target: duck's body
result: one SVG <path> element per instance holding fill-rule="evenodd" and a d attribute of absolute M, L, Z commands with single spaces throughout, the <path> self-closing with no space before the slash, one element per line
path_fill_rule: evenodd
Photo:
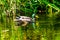
<path fill-rule="evenodd" d="M 22 26 L 26 26 L 28 23 L 32 23 L 33 22 L 32 18 L 25 16 L 18 16 L 20 17 L 15 17 L 17 18 L 13 20 L 16 22 L 17 22 L 17 24 Z M 23 25 L 21 25 L 21 24 L 22 24 Z"/>

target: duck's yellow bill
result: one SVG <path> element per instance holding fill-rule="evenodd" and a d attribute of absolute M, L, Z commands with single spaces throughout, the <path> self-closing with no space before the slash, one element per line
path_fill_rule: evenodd
<path fill-rule="evenodd" d="M 37 15 L 34 17 L 39 18 L 39 16 Z"/>

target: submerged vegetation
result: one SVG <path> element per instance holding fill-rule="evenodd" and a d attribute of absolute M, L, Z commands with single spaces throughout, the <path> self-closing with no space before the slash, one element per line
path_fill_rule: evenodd
<path fill-rule="evenodd" d="M 60 40 L 60 0 L 0 0 L 0 40 Z M 25 26 L 19 25 L 21 26 L 16 26 L 16 22 L 14 22 L 14 20 L 17 16 L 18 18 L 20 16 L 26 16 L 32 18 L 32 20 L 33 22 L 29 24 L 28 24 Z M 20 20 L 19 22 L 21 22 Z M 25 20 L 24 22 L 26 22 Z M 22 22 L 21 24 L 23 24 Z"/>

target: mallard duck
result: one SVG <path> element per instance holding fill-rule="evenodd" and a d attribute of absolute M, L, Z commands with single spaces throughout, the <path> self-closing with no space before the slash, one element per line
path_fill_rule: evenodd
<path fill-rule="evenodd" d="M 32 23 L 33 22 L 32 18 L 25 16 L 21 16 L 17 17 L 13 20 L 18 23 L 17 24 L 19 27 L 19 25 L 24 26 L 25 26 L 29 23 Z"/>

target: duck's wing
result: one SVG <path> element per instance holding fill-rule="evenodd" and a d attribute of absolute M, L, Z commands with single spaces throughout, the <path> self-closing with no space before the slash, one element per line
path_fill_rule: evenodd
<path fill-rule="evenodd" d="M 21 25 L 24 26 L 25 26 L 29 23 L 25 21 L 24 22 L 23 20 L 24 24 Z"/>

